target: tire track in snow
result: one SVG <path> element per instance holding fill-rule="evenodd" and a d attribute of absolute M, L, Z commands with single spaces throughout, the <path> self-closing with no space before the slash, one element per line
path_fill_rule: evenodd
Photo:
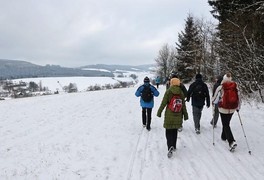
<path fill-rule="evenodd" d="M 138 150 L 139 143 L 141 139 L 143 132 L 144 128 L 142 128 L 138 138 L 138 140 L 136 144 L 135 150 L 133 152 L 129 162 L 130 162 L 129 164 L 129 168 L 128 173 L 127 180 L 130 180 L 132 174 L 133 166 L 134 168 L 134 163 L 136 158 L 136 154 Z"/>
<path fill-rule="evenodd" d="M 127 178 L 128 180 L 135 179 L 142 179 L 145 167 L 146 162 L 147 160 L 148 142 L 150 132 L 149 132 L 144 128 L 143 127 L 138 138 L 136 145 L 129 162 L 129 168 Z M 141 169 L 138 169 L 139 168 Z"/>
<path fill-rule="evenodd" d="M 141 161 L 140 176 L 140 180 L 142 180 L 142 177 L 144 172 L 146 160 L 147 149 L 149 136 L 150 132 L 147 132 L 147 137 L 145 143 L 145 145 L 143 151 L 143 158 L 142 156 Z M 140 159 L 140 156 L 139 157 Z"/>

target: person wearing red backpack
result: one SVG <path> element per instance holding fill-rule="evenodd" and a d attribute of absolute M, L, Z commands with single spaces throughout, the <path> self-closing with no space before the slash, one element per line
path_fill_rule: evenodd
<path fill-rule="evenodd" d="M 232 131 L 230 127 L 230 123 L 232 116 L 235 111 L 239 111 L 241 102 L 238 91 L 237 85 L 236 83 L 232 81 L 232 78 L 230 73 L 228 73 L 224 75 L 224 76 L 220 86 L 218 86 L 212 99 L 213 102 L 218 103 L 218 106 L 222 123 L 223 129 L 222 127 L 221 139 L 224 141 L 228 140 L 230 151 L 234 151 L 237 146 L 237 144 L 234 138 Z"/>
<path fill-rule="evenodd" d="M 177 78 L 172 78 L 170 81 L 170 87 L 165 93 L 163 99 L 159 108 L 157 112 L 157 116 L 160 117 L 164 108 L 166 107 L 163 127 L 166 129 L 165 132 L 167 143 L 168 151 L 168 155 L 169 159 L 172 155 L 173 151 L 177 150 L 176 149 L 176 145 L 177 139 L 178 129 L 182 127 L 183 119 L 186 120 L 188 119 L 188 115 L 185 103 L 185 97 L 183 92 L 180 87 L 180 80 Z"/>

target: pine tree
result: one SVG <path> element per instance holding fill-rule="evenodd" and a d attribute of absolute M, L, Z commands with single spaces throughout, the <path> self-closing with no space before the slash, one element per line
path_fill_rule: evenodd
<path fill-rule="evenodd" d="M 227 0 L 223 0 L 215 1 L 209 0 L 208 3 L 212 6 L 213 10 L 211 12 L 215 18 L 219 20 L 219 24 L 218 26 L 221 43 L 222 41 L 228 49 L 243 49 L 243 45 L 246 46 L 245 39 L 247 40 L 254 41 L 255 46 L 264 46 L 264 1 L 248 0 L 235 0 L 231 1 Z M 224 56 L 227 54 L 223 51 L 220 53 Z M 221 59 L 226 59 L 225 56 Z M 239 42 L 239 48 L 237 45 Z"/>
<path fill-rule="evenodd" d="M 194 18 L 189 14 L 186 21 L 185 28 L 184 32 L 181 32 L 178 36 L 178 43 L 176 43 L 176 48 L 178 53 L 177 58 L 177 70 L 181 79 L 185 82 L 190 82 L 197 72 L 198 72 L 197 65 L 200 61 L 200 47 L 201 45 L 198 36 L 198 30 L 194 22 Z"/>
<path fill-rule="evenodd" d="M 261 91 L 263 89 L 264 75 L 264 50 L 264 1 L 252 0 L 219 0 L 217 1 L 209 0 L 209 5 L 211 5 L 213 9 L 211 12 L 215 18 L 219 20 L 219 24 L 218 26 L 220 42 L 219 43 L 219 52 L 221 64 L 224 64 L 224 71 L 230 71 L 240 84 L 242 90 L 247 94 L 249 94 L 253 91 L 258 91 L 264 103 L 264 98 Z"/>

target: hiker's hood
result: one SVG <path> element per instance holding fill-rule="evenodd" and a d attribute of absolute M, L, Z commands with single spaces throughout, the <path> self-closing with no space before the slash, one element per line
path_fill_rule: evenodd
<path fill-rule="evenodd" d="M 178 86 L 172 86 L 169 88 L 173 94 L 180 94 L 181 92 L 181 88 Z"/>

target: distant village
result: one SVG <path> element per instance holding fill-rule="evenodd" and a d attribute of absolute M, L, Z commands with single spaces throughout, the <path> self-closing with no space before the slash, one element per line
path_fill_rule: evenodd
<path fill-rule="evenodd" d="M 16 80 L 0 80 L 0 100 L 4 100 L 7 98 L 19 98 L 37 96 L 47 95 L 58 94 L 61 92 L 68 93 L 73 93 L 78 92 L 78 88 L 76 84 L 77 83 L 70 83 L 67 85 L 62 86 L 58 80 L 59 85 L 63 91 L 59 91 L 59 89 L 56 89 L 56 91 L 50 91 L 48 86 L 43 86 L 41 80 L 37 83 L 32 81 L 28 83 L 21 80 L 17 82 Z M 87 91 L 94 91 L 110 89 L 123 88 L 130 87 L 135 85 L 135 81 L 124 81 L 118 80 L 118 83 L 112 84 L 99 85 L 97 84 L 88 86 L 86 90 Z M 135 79 L 138 77 L 134 75 L 133 74 L 132 78 Z"/>

